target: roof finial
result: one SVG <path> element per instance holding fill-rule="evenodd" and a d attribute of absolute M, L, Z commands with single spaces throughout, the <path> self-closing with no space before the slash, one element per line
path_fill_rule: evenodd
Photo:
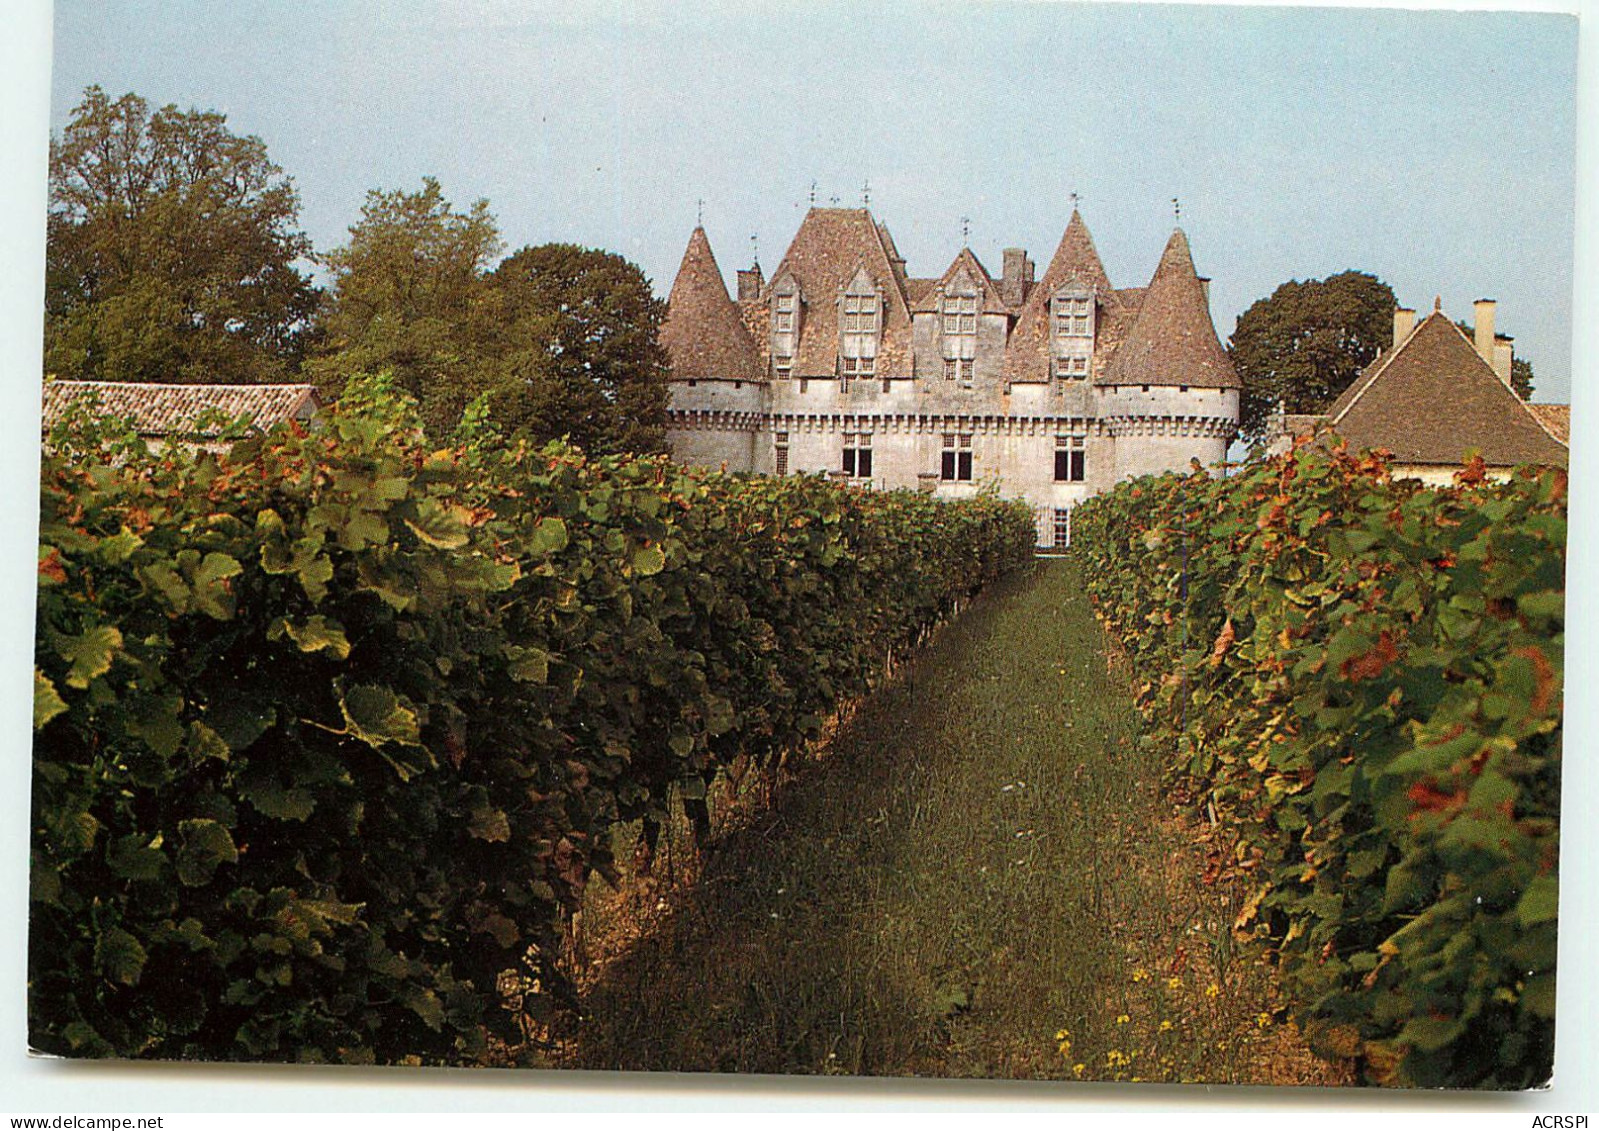
<path fill-rule="evenodd" d="M 963 247 L 969 244 L 969 238 L 970 218 L 967 216 L 961 216 Z"/>
<path fill-rule="evenodd" d="M 814 208 L 816 201 L 817 183 L 814 179 L 810 184 L 809 199 L 810 205 Z"/>
<path fill-rule="evenodd" d="M 863 207 L 869 207 L 870 203 L 870 186 L 868 177 L 863 183 L 862 193 Z"/>
<path fill-rule="evenodd" d="M 759 264 L 758 259 L 758 235 L 753 233 L 749 236 L 752 247 L 752 262 L 754 266 L 758 268 Z"/>
<path fill-rule="evenodd" d="M 703 227 L 703 209 L 704 201 L 702 197 L 697 200 L 697 227 Z"/>
<path fill-rule="evenodd" d="M 1073 191 L 1069 194 L 1074 213 L 1077 211 L 1081 198 L 1079 194 L 1075 191 Z"/>
<path fill-rule="evenodd" d="M 1174 216 L 1180 225 L 1181 209 L 1180 202 L 1178 198 L 1174 197 L 1171 201 L 1174 208 Z"/>
<path fill-rule="evenodd" d="M 1437 313 L 1441 312 L 1441 295 L 1435 296 L 1434 312 Z"/>
<path fill-rule="evenodd" d="M 839 195 L 834 194 L 829 197 L 830 206 L 837 207 L 840 201 Z"/>

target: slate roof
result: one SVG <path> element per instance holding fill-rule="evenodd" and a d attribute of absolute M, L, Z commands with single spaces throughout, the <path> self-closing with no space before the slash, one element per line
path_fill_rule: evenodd
<path fill-rule="evenodd" d="M 1051 378 L 1049 358 L 1050 301 L 1059 288 L 1072 280 L 1098 294 L 1096 337 L 1096 354 L 1102 354 L 1103 347 L 1099 340 L 1100 329 L 1120 312 L 1120 296 L 1111 285 L 1086 225 L 1075 208 L 1056 251 L 1042 277 L 1030 290 L 1021 307 L 1009 340 L 1005 361 L 1005 378 L 1014 381 L 1047 381 Z"/>
<path fill-rule="evenodd" d="M 916 288 L 919 293 L 911 303 L 912 313 L 941 313 L 939 288 L 948 288 L 964 268 L 974 281 L 983 300 L 980 308 L 983 313 L 1010 314 L 1010 309 L 1004 302 L 997 286 L 987 271 L 969 247 L 963 247 L 940 278 L 932 281 L 930 286 Z M 910 280 L 914 286 L 922 280 Z"/>
<path fill-rule="evenodd" d="M 1169 240 L 1151 283 L 1145 292 L 1138 314 L 1097 382 L 1110 385 L 1183 385 L 1208 388 L 1237 388 L 1242 385 L 1215 332 L 1203 286 L 1195 270 L 1186 235 L 1178 228 Z"/>
<path fill-rule="evenodd" d="M 196 421 L 206 410 L 218 410 L 230 419 L 247 414 L 258 428 L 266 429 L 289 419 L 307 419 L 321 406 L 314 385 L 304 384 L 225 385 L 133 383 L 47 379 L 43 388 L 43 427 L 47 430 L 60 420 L 72 405 L 95 398 L 103 415 L 131 418 L 138 433 L 147 437 L 181 436 L 192 439 L 207 439 L 217 434 L 214 428 L 198 429 Z"/>
<path fill-rule="evenodd" d="M 906 280 L 885 229 L 875 223 L 867 209 L 821 208 L 811 207 L 762 296 L 768 298 L 776 281 L 790 273 L 799 284 L 803 307 L 793 372 L 797 376 L 831 375 L 837 370 L 839 294 L 862 268 L 883 291 L 882 334 L 877 356 L 878 373 L 911 373 L 910 313 L 905 292 Z"/>
<path fill-rule="evenodd" d="M 1529 463 L 1565 465 L 1568 452 L 1536 415 L 1496 373 L 1454 323 L 1436 309 L 1396 348 L 1381 356 L 1340 396 L 1326 416 L 1331 427 L 1355 449 L 1387 448 L 1400 464 L 1460 464 L 1470 451 L 1478 452 L 1489 466 L 1506 467 Z"/>
<path fill-rule="evenodd" d="M 703 227 L 694 228 L 668 299 L 668 314 L 660 332 L 660 340 L 670 357 L 675 378 L 719 378 L 758 381 L 764 379 L 764 368 L 754 342 L 728 292 Z"/>

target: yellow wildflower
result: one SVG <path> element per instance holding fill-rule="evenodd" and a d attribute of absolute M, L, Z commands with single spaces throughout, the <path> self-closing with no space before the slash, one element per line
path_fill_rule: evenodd
<path fill-rule="evenodd" d="M 1124 1025 L 1130 1023 L 1130 1016 L 1124 1012 L 1116 1017 L 1116 1025 Z"/>
<path fill-rule="evenodd" d="M 1206 988 L 1205 993 L 1207 997 L 1214 998 L 1218 996 L 1220 992 L 1220 986 L 1215 982 L 1211 982 Z"/>
<path fill-rule="evenodd" d="M 1175 990 L 1180 989 L 1182 985 L 1181 977 L 1176 976 L 1168 977 L 1166 984 L 1168 989 Z"/>
<path fill-rule="evenodd" d="M 1083 1074 L 1086 1068 L 1085 1063 L 1077 1063 L 1073 1065 L 1073 1071 L 1075 1076 L 1080 1078 Z"/>
<path fill-rule="evenodd" d="M 1142 968 L 1137 968 L 1132 972 L 1131 979 L 1134 983 L 1150 980 L 1149 972 Z"/>
<path fill-rule="evenodd" d="M 1256 1018 L 1256 1024 L 1258 1028 L 1264 1029 L 1270 1026 L 1272 1022 L 1272 1018 L 1270 1014 L 1265 1012 L 1260 1012 Z"/>
<path fill-rule="evenodd" d="M 1170 1020 L 1161 1020 L 1159 1027 L 1159 1031 L 1164 1032 L 1172 1030 L 1174 1026 Z"/>

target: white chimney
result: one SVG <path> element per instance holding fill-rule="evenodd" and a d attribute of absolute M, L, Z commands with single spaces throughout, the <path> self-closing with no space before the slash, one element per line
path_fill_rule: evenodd
<path fill-rule="evenodd" d="M 1495 366 L 1495 324 L 1496 302 L 1491 299 L 1479 299 L 1474 302 L 1474 345 L 1480 356 L 1491 366 Z"/>
<path fill-rule="evenodd" d="M 1495 340 L 1493 353 L 1492 366 L 1497 375 L 1508 385 L 1512 383 L 1513 339 L 1501 336 Z"/>
<path fill-rule="evenodd" d="M 1401 345 L 1413 330 L 1415 322 L 1415 309 L 1399 307 L 1394 310 L 1393 323 L 1394 336 L 1393 345 L 1396 348 Z"/>

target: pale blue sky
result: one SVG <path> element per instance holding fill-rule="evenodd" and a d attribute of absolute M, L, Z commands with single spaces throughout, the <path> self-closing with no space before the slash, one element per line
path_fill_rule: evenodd
<path fill-rule="evenodd" d="M 961 217 L 970 216 L 972 248 L 996 274 L 1003 246 L 1024 245 L 1043 268 L 1064 227 L 1075 190 L 1114 284 L 1145 284 L 1173 223 L 1170 198 L 1179 196 L 1200 271 L 1213 277 L 1214 320 L 1225 341 L 1238 314 L 1281 282 L 1360 267 L 1390 282 L 1402 303 L 1468 316 L 1474 297 L 1500 299 L 1499 325 L 1536 367 L 1539 400 L 1569 399 L 1576 19 L 1555 14 L 1024 3 L 701 5 L 693 9 L 508 3 L 422 4 L 63 0 L 56 7 L 52 126 L 59 129 L 86 85 L 225 112 L 236 130 L 260 135 L 303 194 L 302 223 L 322 251 L 341 242 L 368 188 L 415 188 L 431 173 L 457 205 L 486 196 L 511 247 L 560 239 L 618 250 L 638 262 L 665 294 L 703 198 L 706 227 L 725 273 L 748 263 L 753 232 L 768 270 L 780 259 L 816 180 L 820 202 L 859 203 L 863 182 L 915 274 L 938 275 L 960 247 Z"/>

